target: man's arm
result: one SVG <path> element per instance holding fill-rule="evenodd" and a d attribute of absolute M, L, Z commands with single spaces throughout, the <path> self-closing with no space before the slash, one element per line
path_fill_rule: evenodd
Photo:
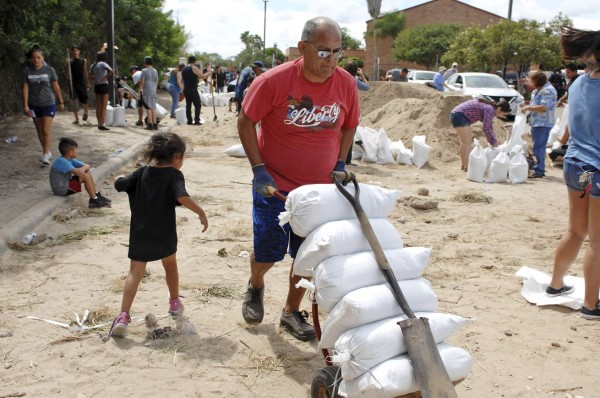
<path fill-rule="evenodd" d="M 210 68 L 208 68 L 206 73 L 204 75 L 197 66 L 193 66 L 192 69 L 195 75 L 202 79 L 207 79 L 212 73 L 212 69 Z"/>
<path fill-rule="evenodd" d="M 338 155 L 338 159 L 345 160 L 352 144 L 354 137 L 356 129 L 354 128 L 347 128 L 341 127 L 340 151 Z"/>
<path fill-rule="evenodd" d="M 262 163 L 262 158 L 259 149 L 255 125 L 258 123 L 249 118 L 245 113 L 243 108 L 242 108 L 238 117 L 237 126 L 240 139 L 251 166 L 255 166 Z M 347 151 L 349 147 L 345 149 Z"/>

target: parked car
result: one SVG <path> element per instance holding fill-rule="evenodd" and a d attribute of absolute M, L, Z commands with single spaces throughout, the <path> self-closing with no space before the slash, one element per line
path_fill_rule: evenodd
<path fill-rule="evenodd" d="M 498 101 L 502 98 L 509 102 L 511 109 L 511 116 L 514 117 L 517 113 L 518 105 L 524 102 L 523 96 L 513 88 L 510 88 L 502 78 L 494 74 L 466 72 L 468 73 L 456 73 L 449 78 L 446 83 L 448 87 L 444 91 L 456 92 L 472 96 L 473 98 L 482 97 L 494 101 Z"/>
<path fill-rule="evenodd" d="M 423 70 L 410 70 L 407 75 L 408 81 L 410 83 L 425 84 L 428 82 L 433 83 L 433 78 L 436 72 Z"/>
<path fill-rule="evenodd" d="M 505 78 L 504 76 L 504 81 L 509 85 L 515 86 L 512 88 L 518 89 L 519 80 L 517 72 L 513 71 L 506 71 Z M 502 71 L 496 71 L 496 75 L 497 75 L 502 78 Z"/>

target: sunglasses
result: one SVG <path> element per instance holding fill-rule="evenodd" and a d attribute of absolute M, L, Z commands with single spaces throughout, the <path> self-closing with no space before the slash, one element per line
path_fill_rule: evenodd
<path fill-rule="evenodd" d="M 334 51 L 323 50 L 319 50 L 313 46 L 310 42 L 306 41 L 303 41 L 306 43 L 316 51 L 318 57 L 322 59 L 326 59 L 330 57 L 331 56 L 333 56 L 333 58 L 338 59 L 342 57 L 343 53 L 342 49 L 340 48 L 332 50 Z"/>

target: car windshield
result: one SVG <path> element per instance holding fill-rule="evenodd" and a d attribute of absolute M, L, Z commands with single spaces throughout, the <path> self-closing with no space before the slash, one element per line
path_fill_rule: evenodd
<path fill-rule="evenodd" d="M 436 72 L 416 72 L 415 75 L 415 80 L 433 80 L 435 73 Z"/>
<path fill-rule="evenodd" d="M 479 75 L 475 76 L 464 76 L 467 87 L 472 88 L 508 88 L 507 84 L 499 77 L 494 75 L 485 76 L 483 75 Z"/>

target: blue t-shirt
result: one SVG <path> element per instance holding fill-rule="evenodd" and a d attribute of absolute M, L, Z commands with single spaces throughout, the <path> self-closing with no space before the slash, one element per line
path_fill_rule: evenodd
<path fill-rule="evenodd" d="M 55 195 L 63 196 L 67 194 L 69 187 L 69 182 L 72 177 L 71 171 L 75 168 L 83 167 L 86 164 L 72 157 L 70 160 L 63 158 L 65 157 L 60 156 L 52 164 L 49 177 L 50 185 L 52 190 Z"/>
<path fill-rule="evenodd" d="M 235 92 L 235 96 L 241 101 L 243 97 L 244 90 L 246 89 L 248 84 L 248 80 L 251 76 L 255 76 L 254 70 L 249 66 L 242 70 L 238 78 Z"/>
<path fill-rule="evenodd" d="M 531 112 L 531 116 L 530 125 L 533 127 L 552 127 L 555 123 L 555 118 L 554 113 L 557 101 L 557 92 L 550 82 L 548 82 L 539 90 L 535 90 L 532 94 L 532 99 L 530 103 L 531 106 L 542 105 L 548 109 L 543 112 Z"/>
<path fill-rule="evenodd" d="M 444 88 L 442 84 L 444 81 L 443 75 L 441 72 L 437 72 L 434 76 L 433 81 L 434 86 L 440 91 L 444 92 Z"/>
<path fill-rule="evenodd" d="M 600 170 L 600 78 L 593 79 L 587 74 L 579 77 L 571 86 L 569 90 L 569 131 L 570 135 L 569 144 L 565 158 L 576 159 L 594 167 L 595 169 Z"/>

